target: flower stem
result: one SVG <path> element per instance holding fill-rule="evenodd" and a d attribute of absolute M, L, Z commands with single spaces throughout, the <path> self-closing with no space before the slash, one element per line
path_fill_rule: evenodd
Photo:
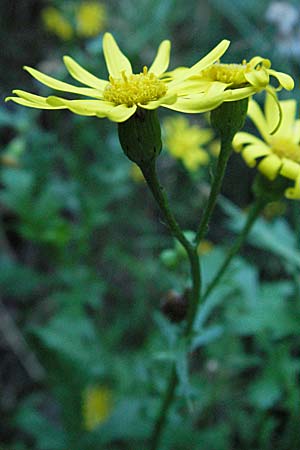
<path fill-rule="evenodd" d="M 140 166 L 149 187 L 155 199 L 164 215 L 166 221 L 172 233 L 184 247 L 189 258 L 192 281 L 192 291 L 187 317 L 187 326 L 185 330 L 185 335 L 187 337 L 192 327 L 200 296 L 201 278 L 199 259 L 197 251 L 197 246 L 188 241 L 177 222 L 169 206 L 167 198 L 162 187 L 159 182 L 156 171 L 155 161 L 151 164 Z M 151 439 L 151 446 L 149 450 L 157 450 L 167 417 L 169 409 L 173 401 L 178 380 L 175 363 L 172 367 L 166 390 L 164 396 L 161 407 L 156 418 Z"/>
<path fill-rule="evenodd" d="M 218 160 L 215 174 L 207 204 L 201 219 L 195 240 L 196 244 L 199 244 L 205 234 L 207 230 L 209 221 L 213 212 L 217 199 L 217 197 L 221 189 L 223 180 L 225 173 L 227 163 L 231 154 L 232 146 L 231 147 L 232 139 L 231 135 L 229 138 L 225 138 L 221 140 L 221 148 Z"/>
<path fill-rule="evenodd" d="M 157 176 L 155 159 L 151 164 L 143 165 L 140 166 L 146 181 L 155 199 L 164 215 L 167 224 L 170 230 L 176 239 L 182 244 L 186 251 L 190 259 L 193 258 L 194 248 L 192 243 L 188 241 L 181 229 L 174 216 L 169 206 L 167 197 L 162 186 L 161 186 Z"/>
<path fill-rule="evenodd" d="M 228 160 L 231 154 L 232 148 L 232 142 L 235 135 L 244 125 L 246 117 L 248 105 L 248 98 L 232 102 L 224 102 L 217 108 L 211 112 L 211 124 L 220 137 L 221 144 L 221 148 L 218 160 L 215 174 L 207 204 L 201 219 L 195 239 L 196 244 L 199 244 L 207 230 L 209 221 L 213 212 L 217 199 L 217 197 L 221 189 Z"/>
<path fill-rule="evenodd" d="M 250 231 L 258 216 L 266 204 L 268 202 L 262 197 L 258 197 L 252 205 L 249 211 L 246 221 L 242 230 L 240 234 L 228 252 L 226 257 L 218 271 L 213 279 L 210 283 L 201 297 L 202 302 L 205 301 L 210 294 L 219 283 L 221 278 L 232 260 L 239 250 L 244 243 Z"/>
<path fill-rule="evenodd" d="M 175 365 L 173 365 L 169 379 L 167 383 L 167 387 L 158 416 L 157 416 L 153 430 L 150 442 L 150 446 L 149 450 L 157 450 L 159 445 L 162 432 L 167 418 L 168 412 L 173 400 L 176 387 L 178 379 L 177 376 L 177 371 Z"/>

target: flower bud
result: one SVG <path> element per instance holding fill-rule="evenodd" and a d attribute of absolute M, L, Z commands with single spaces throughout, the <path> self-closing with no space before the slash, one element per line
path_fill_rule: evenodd
<path fill-rule="evenodd" d="M 158 157 L 162 148 L 160 123 L 158 119 L 156 110 L 149 110 L 138 108 L 134 115 L 124 122 L 118 124 L 118 128 L 119 140 L 124 152 L 130 160 L 134 162 L 141 167 L 149 164 Z"/>

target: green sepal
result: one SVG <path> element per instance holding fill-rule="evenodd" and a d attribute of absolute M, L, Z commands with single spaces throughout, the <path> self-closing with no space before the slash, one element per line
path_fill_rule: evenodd
<path fill-rule="evenodd" d="M 231 141 L 236 133 L 244 126 L 245 121 L 247 113 L 248 105 L 248 98 L 240 100 L 231 102 L 224 102 L 217 108 L 211 112 L 211 124 L 218 134 L 222 140 Z"/>
<path fill-rule="evenodd" d="M 118 128 L 119 140 L 124 152 L 129 159 L 141 167 L 149 164 L 155 160 L 160 153 L 162 148 L 161 133 L 161 129 L 156 110 L 149 110 L 138 108 L 135 114 L 126 121 L 118 124 Z"/>

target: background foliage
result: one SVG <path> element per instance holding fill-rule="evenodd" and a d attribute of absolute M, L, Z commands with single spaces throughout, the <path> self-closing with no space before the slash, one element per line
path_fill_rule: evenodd
<path fill-rule="evenodd" d="M 234 262 L 217 290 L 209 297 L 199 313 L 189 373 L 185 348 L 176 339 L 178 328 L 159 312 L 161 300 L 171 288 L 181 293 L 186 286 L 187 268 L 184 258 L 176 269 L 168 256 L 174 255 L 174 244 L 144 183 L 132 175 L 132 167 L 120 150 L 115 125 L 107 121 L 71 115 L 64 111 L 40 112 L 2 103 L 0 109 L 1 144 L 0 325 L 0 416 L 0 450 L 87 450 L 91 449 L 138 450 L 145 448 L 171 362 L 176 360 L 180 382 L 176 403 L 169 418 L 162 449 L 257 450 L 299 450 L 300 387 L 299 380 L 300 278 L 299 205 L 286 202 L 268 209 L 253 230 L 248 245 Z M 66 41 L 45 28 L 42 11 L 53 5 L 76 27 L 74 12 L 80 1 L 1 0 L 0 9 L 1 63 L 0 70 L 2 99 L 15 87 L 43 93 L 49 92 L 21 70 L 23 65 L 35 66 L 62 79 L 67 77 L 61 62 L 62 54 L 69 54 L 94 73 L 102 76 L 106 73 L 101 46 L 104 30 L 112 31 L 137 70 L 153 58 L 155 49 L 164 37 L 172 40 L 172 67 L 196 61 L 223 38 L 231 39 L 232 45 L 224 60 L 237 62 L 257 54 L 270 58 L 275 68 L 299 78 L 300 30 L 298 1 L 286 3 L 285 8 L 294 7 L 295 21 L 283 26 L 280 16 L 271 17 L 272 2 L 259 0 L 240 2 L 236 0 L 139 0 L 139 7 L 133 0 L 103 1 L 106 12 L 104 27 L 91 37 L 75 34 Z M 203 249 L 203 281 L 208 284 L 242 222 L 244 210 L 250 202 L 253 172 L 246 168 L 238 155 L 232 156 L 221 198 L 207 237 L 212 244 Z M 209 169 L 190 173 L 165 151 L 160 160 L 160 171 L 180 223 L 188 230 L 195 229 L 206 196 Z M 199 123 L 199 118 L 191 117 L 191 123 Z"/>

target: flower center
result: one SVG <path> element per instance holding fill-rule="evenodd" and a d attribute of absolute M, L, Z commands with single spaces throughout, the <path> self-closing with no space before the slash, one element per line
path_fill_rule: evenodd
<path fill-rule="evenodd" d="M 232 87 L 238 87 L 243 85 L 247 83 L 245 76 L 245 72 L 249 68 L 245 60 L 242 64 L 228 64 L 216 63 L 201 72 L 201 78 L 212 81 L 218 81 L 232 85 Z"/>
<path fill-rule="evenodd" d="M 145 104 L 150 101 L 156 100 L 164 96 L 167 91 L 167 87 L 165 83 L 157 78 L 155 74 L 149 73 L 147 67 L 145 66 L 142 73 L 138 74 L 132 74 L 127 76 L 123 70 L 121 74 L 122 78 L 117 79 L 110 76 L 109 78 L 110 82 L 104 90 L 103 99 L 117 105 L 124 104 L 128 106 L 132 106 L 135 104 Z"/>
<path fill-rule="evenodd" d="M 271 145 L 273 152 L 277 155 L 282 158 L 286 158 L 294 161 L 298 163 L 300 163 L 300 146 L 293 142 L 288 138 L 276 136 L 272 136 L 271 139 Z"/>

